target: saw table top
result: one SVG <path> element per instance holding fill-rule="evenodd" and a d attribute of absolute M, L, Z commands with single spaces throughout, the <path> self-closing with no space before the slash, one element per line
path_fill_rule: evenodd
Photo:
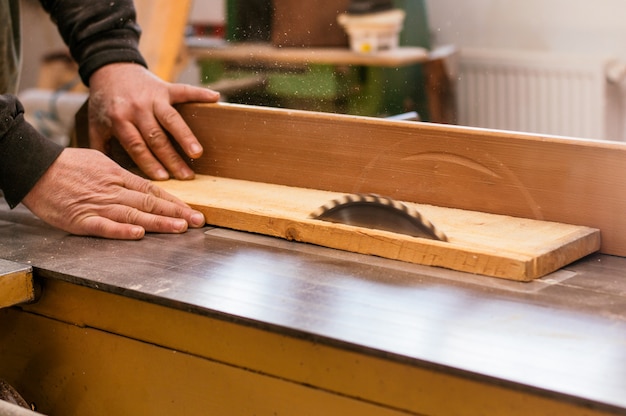
<path fill-rule="evenodd" d="M 36 276 L 56 279 L 169 307 L 287 334 L 389 360 L 454 373 L 517 390 L 538 392 L 545 396 L 611 411 L 626 411 L 626 258 L 596 254 L 534 282 L 521 283 L 406 263 L 217 228 L 194 229 L 183 235 L 148 235 L 138 243 L 71 236 L 46 226 L 22 207 L 10 212 L 4 203 L 0 211 L 0 252 L 3 259 L 32 265 Z"/>

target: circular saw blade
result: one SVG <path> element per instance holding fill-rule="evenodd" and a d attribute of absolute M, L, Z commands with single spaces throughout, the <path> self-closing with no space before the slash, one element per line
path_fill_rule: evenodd
<path fill-rule="evenodd" d="M 414 208 L 389 198 L 373 194 L 351 194 L 331 201 L 310 214 L 310 218 L 349 225 L 393 232 L 418 237 L 442 241 L 447 241 L 447 236 L 426 219 Z"/>

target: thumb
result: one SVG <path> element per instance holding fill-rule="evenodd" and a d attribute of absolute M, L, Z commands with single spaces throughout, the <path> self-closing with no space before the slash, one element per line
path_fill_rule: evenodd
<path fill-rule="evenodd" d="M 183 103 L 186 102 L 206 102 L 210 103 L 219 101 L 220 93 L 210 89 L 201 87 L 197 87 L 185 84 L 170 84 L 169 91 L 171 104 Z"/>

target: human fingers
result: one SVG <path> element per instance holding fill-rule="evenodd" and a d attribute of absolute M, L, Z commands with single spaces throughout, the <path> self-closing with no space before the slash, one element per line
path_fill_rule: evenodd
<path fill-rule="evenodd" d="M 108 204 L 104 206 L 95 206 L 85 215 L 76 222 L 69 230 L 75 234 L 89 235 L 117 239 L 141 239 L 146 232 L 177 234 L 186 232 L 190 224 L 196 228 L 204 224 L 203 215 L 177 203 L 168 201 L 152 195 L 127 190 L 126 194 L 122 194 L 119 204 Z"/>
<path fill-rule="evenodd" d="M 81 226 L 80 231 L 73 233 L 79 235 L 85 235 L 94 236 L 111 239 L 128 240 L 139 240 L 143 238 L 145 234 L 145 229 L 139 225 L 123 223 L 120 223 L 104 217 L 96 215 L 92 215 L 84 219 Z"/>
<path fill-rule="evenodd" d="M 154 108 L 154 113 L 161 126 L 172 135 L 181 146 L 186 155 L 192 158 L 196 158 L 201 156 L 203 150 L 199 142 L 177 110 L 171 106 L 174 104 L 189 102 L 206 102 L 210 103 L 218 101 L 220 96 L 218 92 L 206 88 L 196 87 L 185 84 L 175 84 L 168 84 L 169 103 L 165 101 L 155 101 Z"/>
<path fill-rule="evenodd" d="M 196 87 L 185 84 L 168 84 L 168 91 L 171 103 L 159 102 L 155 104 L 155 114 L 160 123 L 174 138 L 181 146 L 184 151 L 189 157 L 194 158 L 200 157 L 203 150 L 197 139 L 181 116 L 172 106 L 173 104 L 191 102 L 202 102 L 209 103 L 218 102 L 220 95 L 218 92 L 206 88 Z"/>
<path fill-rule="evenodd" d="M 125 122 L 119 124 L 116 128 L 115 135 L 121 145 L 131 158 L 144 173 L 150 178 L 156 180 L 167 180 L 169 177 L 168 169 L 160 161 L 159 157 L 164 157 L 168 152 L 162 148 L 168 146 L 171 148 L 170 152 L 176 153 L 165 134 L 159 127 L 151 127 L 144 122 L 144 126 L 136 126 L 130 122 Z M 188 171 L 185 171 L 186 177 L 193 175 L 193 171 L 187 167 Z"/>
<path fill-rule="evenodd" d="M 101 89 L 92 93 L 89 102 L 89 127 L 90 147 L 108 155 L 110 148 L 110 139 L 115 136 L 120 144 L 141 170 L 150 178 L 156 180 L 165 180 L 169 178 L 168 168 L 172 170 L 176 177 L 180 179 L 189 179 L 194 177 L 193 172 L 179 156 L 172 146 L 169 139 L 163 131 L 155 117 L 152 103 L 160 101 L 168 102 L 168 98 L 157 100 L 135 93 L 128 96 L 117 94 L 109 95 L 109 91 Z M 167 89 L 161 85 L 168 85 L 159 80 L 158 88 L 153 87 L 146 89 L 152 92 L 146 95 L 151 98 L 153 91 L 160 91 L 160 96 L 166 96 Z M 126 94 L 130 92 L 129 87 L 122 91 Z M 145 72 L 139 72 L 145 76 Z M 147 78 L 152 80 L 151 76 Z"/>
<path fill-rule="evenodd" d="M 125 170 L 101 153 L 91 149 L 79 149 L 69 148 L 64 150 L 25 197 L 22 201 L 33 213 L 51 225 L 77 235 L 91 235 L 109 238 L 140 239 L 146 231 L 170 233 L 184 232 L 188 227 L 200 227 L 205 224 L 203 214 L 192 209 L 185 203 L 149 181 Z"/>
<path fill-rule="evenodd" d="M 175 234 L 184 233 L 188 227 L 188 223 L 183 219 L 149 213 L 126 205 L 110 205 L 104 210 L 95 209 L 94 211 L 102 211 L 98 214 L 93 212 L 81 219 L 80 224 L 78 224 L 73 234 L 78 234 L 95 236 L 112 239 L 135 240 L 143 238 L 146 232 L 165 233 Z"/>
<path fill-rule="evenodd" d="M 154 113 L 159 123 L 165 130 L 169 132 L 187 155 L 191 158 L 197 158 L 201 156 L 203 152 L 203 148 L 185 121 L 177 110 L 168 103 L 164 102 L 157 102 L 154 106 Z"/>
<path fill-rule="evenodd" d="M 167 130 L 179 142 L 184 151 L 192 157 L 199 157 L 202 153 L 202 147 L 195 137 L 191 132 L 175 109 L 165 102 L 154 104 L 154 114 L 145 113 L 145 116 L 137 119 L 136 127 L 143 137 L 149 149 L 156 159 L 176 178 L 182 180 L 187 180 L 192 179 L 195 175 L 193 171 L 187 164 L 181 155 L 177 152 L 171 139 L 166 132 Z"/>
<path fill-rule="evenodd" d="M 125 205 L 133 207 L 143 212 L 155 214 L 171 218 L 184 219 L 188 225 L 195 228 L 203 226 L 205 222 L 204 216 L 201 212 L 194 210 L 181 200 L 151 182 L 125 171 L 124 180 L 124 188 L 128 192 L 127 196 L 120 196 Z M 148 229 L 152 231 L 153 227 Z"/>
<path fill-rule="evenodd" d="M 117 232 L 125 232 L 120 225 L 126 225 L 139 227 L 148 232 L 177 234 L 185 232 L 188 228 L 188 224 L 186 220 L 178 217 L 171 216 L 166 213 L 162 214 L 153 213 L 129 206 L 133 203 L 131 201 L 127 204 L 112 204 L 106 207 L 97 207 L 93 209 L 92 213 L 80 220 L 83 224 L 80 226 L 89 233 L 93 235 L 99 235 L 109 237 Z M 110 228 L 103 228 L 95 229 L 91 228 L 94 224 L 90 222 L 95 218 L 102 218 L 111 222 L 97 221 L 104 225 L 110 225 Z"/>
<path fill-rule="evenodd" d="M 169 90 L 170 100 L 172 104 L 191 102 L 217 102 L 220 97 L 220 93 L 207 88 L 197 87 L 186 84 L 169 84 Z"/>

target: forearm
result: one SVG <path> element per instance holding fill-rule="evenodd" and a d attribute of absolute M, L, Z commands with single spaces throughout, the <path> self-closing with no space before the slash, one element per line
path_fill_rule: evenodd
<path fill-rule="evenodd" d="M 132 0 L 117 0 L 113 1 L 93 0 L 89 1 L 81 0 L 39 0 L 45 10 L 49 12 L 53 20 L 58 27 L 62 37 L 68 46 L 73 57 L 79 65 L 80 76 L 84 83 L 88 86 L 91 74 L 101 67 L 110 63 L 119 62 L 131 62 L 146 66 L 145 61 L 138 50 L 140 29 L 136 22 L 136 15 Z"/>
<path fill-rule="evenodd" d="M 23 116 L 24 108 L 14 95 L 0 95 L 0 188 L 3 192 L 6 200 L 12 208 L 17 205 L 30 190 L 63 150 L 63 148 L 44 138 L 31 126 L 25 121 Z"/>

